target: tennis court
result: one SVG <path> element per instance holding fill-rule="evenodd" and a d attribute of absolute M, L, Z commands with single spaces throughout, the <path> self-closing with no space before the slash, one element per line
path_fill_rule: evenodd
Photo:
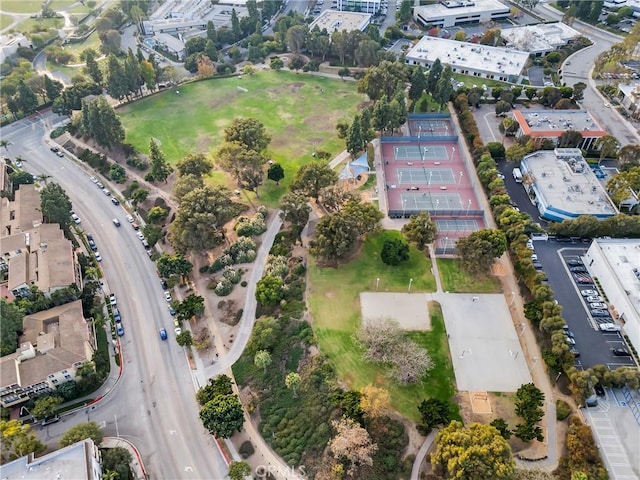
<path fill-rule="evenodd" d="M 403 210 L 416 211 L 433 210 L 435 215 L 440 210 L 462 210 L 463 206 L 460 194 L 456 193 L 443 193 L 437 192 L 414 193 L 410 192 L 408 193 L 402 192 L 400 196 L 402 204 Z"/>
<path fill-rule="evenodd" d="M 442 145 L 399 145 L 394 147 L 394 160 L 399 161 L 403 161 L 412 160 L 416 161 L 437 160 L 447 161 L 451 158 L 446 147 Z"/>
<path fill-rule="evenodd" d="M 436 219 L 436 223 L 438 232 L 473 232 L 479 230 L 478 222 L 474 219 Z"/>
<path fill-rule="evenodd" d="M 398 177 L 398 184 L 418 184 L 430 186 L 430 185 L 447 184 L 455 184 L 456 182 L 452 169 L 408 168 L 397 168 L 396 170 Z"/>
<path fill-rule="evenodd" d="M 424 137 L 448 137 L 457 135 L 450 118 L 440 115 L 429 115 L 419 114 L 417 115 L 412 115 L 408 122 L 409 129 L 411 136 Z"/>

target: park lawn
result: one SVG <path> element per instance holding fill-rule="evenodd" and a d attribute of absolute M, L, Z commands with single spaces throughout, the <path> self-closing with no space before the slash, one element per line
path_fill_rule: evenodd
<path fill-rule="evenodd" d="M 6 27 L 12 23 L 14 17 L 11 16 L 6 14 L 0 14 L 0 28 L 2 29 Z"/>
<path fill-rule="evenodd" d="M 37 13 L 41 12 L 42 8 L 42 0 L 6 0 L 2 2 L 1 9 L 6 12 L 17 13 Z"/>
<path fill-rule="evenodd" d="M 455 73 L 451 76 L 458 82 L 464 82 L 465 86 L 470 88 L 474 86 L 482 86 L 484 83 L 488 88 L 492 88 L 497 86 L 506 87 L 511 86 L 508 83 L 490 79 L 475 77 L 474 76 Z"/>
<path fill-rule="evenodd" d="M 94 49 L 100 56 L 100 45 L 101 43 L 99 39 L 98 32 L 94 31 L 87 39 L 82 42 L 76 43 L 68 43 L 64 45 L 65 50 L 71 52 L 75 57 L 75 62 L 81 63 L 80 54 L 85 50 L 90 48 Z"/>
<path fill-rule="evenodd" d="M 25 33 L 29 33 L 35 31 L 36 27 L 39 29 L 46 29 L 53 28 L 58 29 L 64 26 L 64 18 L 26 18 L 16 26 L 15 30 Z"/>
<path fill-rule="evenodd" d="M 361 357 L 361 349 L 353 339 L 360 322 L 360 311 L 359 294 L 364 291 L 375 291 L 376 278 L 380 278 L 379 290 L 393 292 L 406 291 L 409 281 L 413 277 L 412 291 L 416 293 L 435 291 L 435 281 L 431 273 L 431 262 L 423 253 L 410 246 L 410 260 L 396 267 L 387 266 L 379 260 L 379 254 L 385 239 L 401 238 L 401 233 L 394 231 L 383 231 L 369 237 L 356 257 L 336 268 L 320 268 L 313 260 L 309 260 L 308 281 L 308 304 L 314 320 L 312 325 L 321 351 L 329 357 L 339 376 L 350 388 L 359 389 L 370 383 L 387 388 L 392 394 L 392 406 L 399 412 L 414 421 L 419 421 L 419 414 L 416 408 L 421 399 L 433 396 L 445 400 L 453 395 L 452 370 L 448 352 L 443 350 L 446 340 L 443 321 L 436 311 L 431 312 L 435 317 L 434 330 L 430 332 L 414 332 L 410 335 L 415 341 L 429 348 L 437 366 L 423 383 L 409 386 L 398 386 L 386 377 L 387 368 L 363 361 Z"/>
<path fill-rule="evenodd" d="M 437 264 L 438 270 L 444 291 L 455 293 L 501 293 L 501 285 L 499 280 L 496 276 L 492 275 L 477 276 L 471 275 L 461 268 L 456 259 L 449 259 L 437 258 Z"/>
<path fill-rule="evenodd" d="M 61 65 L 54 62 L 47 60 L 47 69 L 50 71 L 58 71 L 67 75 L 71 78 L 75 75 L 84 75 L 82 68 L 70 67 L 66 65 Z"/>
<path fill-rule="evenodd" d="M 147 152 L 150 137 L 160 140 L 162 151 L 172 164 L 192 152 L 212 153 L 222 142 L 224 129 L 236 117 L 255 117 L 264 123 L 272 139 L 266 155 L 282 165 L 285 171 L 285 179 L 278 185 L 266 179 L 259 192 L 260 198 L 266 205 L 276 206 L 280 196 L 286 192 L 296 171 L 300 166 L 313 160 L 313 150 L 326 151 L 334 156 L 344 149 L 344 141 L 337 138 L 335 127 L 339 120 L 351 121 L 364 97 L 356 92 L 356 83 L 322 77 L 282 71 L 261 71 L 251 76 L 215 78 L 173 88 L 123 107 L 118 111 L 126 132 L 126 140 L 142 152 Z M 245 88 L 248 92 L 240 91 L 238 87 Z"/>

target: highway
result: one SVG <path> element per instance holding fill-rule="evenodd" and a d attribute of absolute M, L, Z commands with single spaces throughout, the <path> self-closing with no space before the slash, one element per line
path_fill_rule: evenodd
<path fill-rule="evenodd" d="M 126 219 L 127 212 L 120 206 L 114 206 L 106 195 L 88 179 L 90 175 L 69 159 L 55 156 L 43 140 L 45 122 L 52 127 L 62 119 L 49 111 L 38 121 L 22 120 L 3 129 L 3 138 L 12 142 L 6 155 L 12 158 L 19 156 L 26 160 L 24 168 L 31 173 L 48 175 L 65 189 L 85 231 L 93 234 L 103 259 L 101 264 L 110 291 L 117 295 L 119 309 L 122 315 L 125 334 L 121 339 L 124 361 L 124 374 L 111 392 L 95 406 L 62 418 L 60 422 L 37 430 L 43 441 L 52 445 L 71 426 L 91 420 L 103 424 L 105 436 L 121 436 L 137 445 L 151 478 L 221 479 L 226 477 L 226 466 L 212 438 L 200 423 L 192 376 L 183 349 L 175 342 L 172 321 L 155 268 Z M 158 330 L 165 327 L 170 337 L 162 342 Z M 122 226 L 118 228 L 111 221 L 118 217 Z"/>

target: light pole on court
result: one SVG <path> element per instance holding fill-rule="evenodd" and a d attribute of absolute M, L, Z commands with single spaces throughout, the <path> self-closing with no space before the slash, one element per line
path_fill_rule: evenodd
<path fill-rule="evenodd" d="M 427 189 L 429 194 L 429 205 L 432 206 L 432 202 L 431 193 L 430 187 L 432 178 L 433 171 L 430 171 L 429 174 Z"/>
<path fill-rule="evenodd" d="M 521 337 L 524 332 L 526 328 L 526 324 L 525 323 L 521 323 L 520 325 L 521 327 L 521 331 L 519 335 L 517 336 Z"/>
<path fill-rule="evenodd" d="M 448 241 L 448 237 L 445 236 L 444 247 L 444 255 L 446 255 L 447 251 Z"/>
<path fill-rule="evenodd" d="M 459 186 L 461 185 L 461 181 L 463 176 L 463 172 L 461 170 L 459 173 L 458 187 Z"/>
<path fill-rule="evenodd" d="M 470 199 L 469 198 L 468 205 L 466 214 L 467 216 L 469 215 L 469 211 L 472 204 L 472 200 Z"/>
<path fill-rule="evenodd" d="M 436 212 L 437 212 L 439 208 L 439 203 L 440 203 L 439 199 L 436 199 L 436 210 L 435 208 Z"/>
<path fill-rule="evenodd" d="M 403 173 L 402 170 L 398 170 L 398 182 L 400 186 L 402 183 L 402 177 Z"/>
<path fill-rule="evenodd" d="M 403 218 L 405 218 L 406 204 L 407 199 L 405 198 L 402 203 L 403 205 Z"/>

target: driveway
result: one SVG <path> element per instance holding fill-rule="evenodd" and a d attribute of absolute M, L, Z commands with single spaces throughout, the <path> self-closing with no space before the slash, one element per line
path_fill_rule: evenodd
<path fill-rule="evenodd" d="M 536 86 L 543 87 L 544 85 L 544 68 L 539 66 L 529 67 L 527 74 L 528 73 L 530 83 L 532 86 Z"/>

